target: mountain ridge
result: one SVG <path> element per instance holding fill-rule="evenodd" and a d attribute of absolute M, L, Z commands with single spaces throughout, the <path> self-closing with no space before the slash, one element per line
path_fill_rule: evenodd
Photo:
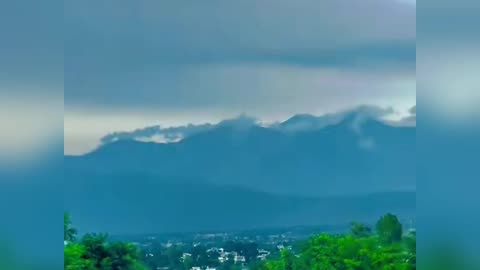
<path fill-rule="evenodd" d="M 251 125 L 247 121 L 240 125 L 231 122 L 187 137 L 180 141 L 168 143 L 141 142 L 134 140 L 119 140 L 103 145 L 95 151 L 82 156 L 64 156 L 64 173 L 68 189 L 64 205 L 78 218 L 79 228 L 97 231 L 108 231 L 115 233 L 163 232 L 205 230 L 247 229 L 273 226 L 317 225 L 327 223 L 345 223 L 354 220 L 372 220 L 387 212 L 395 212 L 402 216 L 414 217 L 416 200 L 416 128 L 391 126 L 373 118 L 350 115 L 339 122 L 320 128 L 308 129 L 297 132 L 284 132 L 274 127 Z"/>
<path fill-rule="evenodd" d="M 267 127 L 288 133 L 323 128 L 327 126 L 336 124 L 348 118 L 353 118 L 364 119 L 369 118 L 381 121 L 392 126 L 412 126 L 416 112 L 413 108 L 409 111 L 410 115 L 401 120 L 394 121 L 388 120 L 384 120 L 383 117 L 394 114 L 393 109 L 374 106 L 363 105 L 352 109 L 318 116 L 306 113 L 294 115 L 286 120 L 267 124 L 261 123 L 254 117 L 242 114 L 235 118 L 223 120 L 215 124 L 210 123 L 198 124 L 190 124 L 182 126 L 176 126 L 163 128 L 161 125 L 152 126 L 125 132 L 115 132 L 108 134 L 101 139 L 101 144 L 107 144 L 118 140 L 131 139 L 142 141 L 150 141 L 168 143 L 174 143 L 191 136 L 200 133 L 222 126 L 228 126 L 240 128 L 246 128 L 257 125 Z"/>
<path fill-rule="evenodd" d="M 410 191 L 375 193 L 371 194 L 322 197 L 305 197 L 278 195 L 243 188 L 219 186 L 191 181 L 173 181 L 162 179 L 151 175 L 131 173 L 118 175 L 105 173 L 85 173 L 81 174 L 66 175 L 72 182 L 64 198 L 65 207 L 75 216 L 78 229 L 86 231 L 108 231 L 114 234 L 152 232 L 160 233 L 171 232 L 183 232 L 203 230 L 216 231 L 239 230 L 277 226 L 290 226 L 340 224 L 347 224 L 351 219 L 373 221 L 380 215 L 386 212 L 394 212 L 402 216 L 410 217 L 414 215 L 416 192 Z"/>
<path fill-rule="evenodd" d="M 359 192 L 373 192 L 387 190 L 403 189 L 415 186 L 415 164 L 413 159 L 415 151 L 416 129 L 412 127 L 393 127 L 372 119 L 365 119 L 359 124 L 352 120 L 345 121 L 319 129 L 291 134 L 284 133 L 273 128 L 257 126 L 239 129 L 225 124 L 210 130 L 196 134 L 174 143 L 139 142 L 132 140 L 121 140 L 105 145 L 94 151 L 83 156 L 65 157 L 65 167 L 69 170 L 80 170 L 122 172 L 143 172 L 171 177 L 207 179 L 209 182 L 256 189 L 274 193 L 305 195 L 325 195 L 329 192 L 335 193 L 348 192 L 348 187 Z M 291 179 L 295 179 L 298 185 L 292 187 Z M 355 177 L 364 183 L 355 182 Z"/>

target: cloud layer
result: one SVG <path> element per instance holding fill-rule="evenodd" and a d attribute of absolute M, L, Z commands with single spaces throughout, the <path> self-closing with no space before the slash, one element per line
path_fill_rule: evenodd
<path fill-rule="evenodd" d="M 133 111 L 144 119 L 138 125 L 155 115 L 168 120 L 187 114 L 184 123 L 191 123 L 196 116 L 205 115 L 203 122 L 222 119 L 244 113 L 272 121 L 299 113 L 321 114 L 343 110 L 362 104 L 371 104 L 406 109 L 415 103 L 416 87 L 416 6 L 409 1 L 385 0 L 328 0 L 324 1 L 302 0 L 298 1 L 278 0 L 256 1 L 252 0 L 228 2 L 215 0 L 190 2 L 180 1 L 126 0 L 118 1 L 96 0 L 77 1 L 67 0 L 65 6 L 65 114 L 75 112 L 77 120 L 83 115 L 97 113 L 99 121 L 106 114 L 124 118 Z M 73 136 L 83 131 L 71 129 Z"/>
<path fill-rule="evenodd" d="M 395 113 L 392 108 L 382 108 L 374 106 L 361 106 L 354 109 L 320 116 L 316 116 L 309 114 L 296 115 L 282 122 L 268 123 L 261 123 L 258 119 L 242 115 L 235 118 L 224 120 L 218 123 L 192 124 L 181 126 L 169 127 L 163 128 L 159 125 L 142 128 L 131 131 L 123 131 L 110 133 L 101 139 L 101 144 L 106 144 L 121 140 L 132 140 L 162 143 L 170 143 L 179 141 L 190 136 L 211 130 L 223 126 L 229 126 L 238 128 L 242 128 L 254 126 L 262 126 L 287 133 L 295 133 L 321 129 L 328 126 L 337 124 L 347 119 L 350 123 L 352 131 L 362 137 L 362 125 L 368 120 L 374 119 L 389 124 L 397 126 L 414 126 L 415 122 L 412 120 L 415 116 L 414 111 L 415 107 L 411 109 L 412 114 L 398 121 L 386 121 L 384 118 Z M 365 138 L 361 143 L 362 147 L 371 148 L 375 142 L 369 138 Z"/>
<path fill-rule="evenodd" d="M 170 2 L 142 0 L 138 1 L 66 1 L 65 6 L 66 27 L 65 50 L 65 106 L 112 106 L 210 108 L 216 103 L 223 103 L 227 106 L 237 103 L 253 102 L 274 96 L 297 95 L 301 97 L 313 92 L 319 97 L 332 86 L 326 83 L 315 86 L 314 78 L 324 77 L 323 80 L 351 80 L 353 85 L 348 91 L 352 94 L 359 91 L 367 91 L 355 85 L 378 81 L 386 74 L 390 74 L 387 80 L 406 81 L 414 77 L 416 50 L 416 13 L 415 6 L 392 0 L 385 0 L 269 1 L 203 1 L 194 3 L 179 1 Z M 298 85 L 283 89 L 270 84 L 278 80 L 283 83 L 282 78 L 304 80 L 306 85 Z M 382 91 L 397 91 L 385 87 Z"/>

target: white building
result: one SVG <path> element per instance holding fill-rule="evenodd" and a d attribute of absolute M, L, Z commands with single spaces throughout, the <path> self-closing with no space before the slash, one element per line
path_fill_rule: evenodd
<path fill-rule="evenodd" d="M 220 250 L 214 247 L 209 249 L 208 248 L 207 253 L 208 253 L 214 252 L 223 253 L 218 251 Z"/>
<path fill-rule="evenodd" d="M 260 254 L 262 255 L 258 255 L 257 258 L 258 259 L 262 261 L 266 260 L 267 256 L 267 254 Z"/>
<path fill-rule="evenodd" d="M 243 256 L 236 255 L 234 258 L 235 263 L 242 262 L 242 263 L 246 261 L 245 257 Z"/>

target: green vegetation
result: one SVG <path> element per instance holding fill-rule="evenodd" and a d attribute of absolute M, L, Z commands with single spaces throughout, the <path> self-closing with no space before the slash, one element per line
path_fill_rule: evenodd
<path fill-rule="evenodd" d="M 380 218 L 376 225 L 376 229 L 379 239 L 382 244 L 393 244 L 400 241 L 402 238 L 403 229 L 402 231 L 402 225 L 396 216 L 391 214 L 388 214 Z"/>
<path fill-rule="evenodd" d="M 188 251 L 189 257 L 180 259 L 186 250 L 174 245 L 166 248 L 140 252 L 134 245 L 122 242 L 109 242 L 106 235 L 100 234 L 88 234 L 82 237 L 80 241 L 76 241 L 76 231 L 71 227 L 69 215 L 65 214 L 64 222 L 65 236 L 64 260 L 66 270 L 144 270 L 148 266 L 154 269 L 160 265 L 166 269 L 177 270 L 188 270 L 195 266 L 212 266 L 222 270 L 246 269 L 253 270 L 409 270 L 416 269 L 416 235 L 414 231 L 404 234 L 401 223 L 395 215 L 388 214 L 380 218 L 377 223 L 374 231 L 366 225 L 359 223 L 352 223 L 349 234 L 323 234 L 315 236 L 308 240 L 298 249 L 285 248 L 272 254 L 265 262 L 257 259 L 259 248 L 257 243 L 228 241 L 224 242 L 222 248 L 228 250 L 245 257 L 245 268 L 240 264 L 234 263 L 233 256 L 224 262 L 218 262 L 219 252 L 208 250 L 204 245 L 197 245 Z M 149 252 L 154 252 L 155 256 L 148 256 Z"/>
<path fill-rule="evenodd" d="M 64 270 L 144 270 L 148 269 L 142 265 L 139 250 L 132 244 L 121 242 L 107 242 L 107 235 L 101 234 L 88 234 L 82 237 L 81 241 L 76 241 L 76 230 L 72 228 L 70 218 L 68 214 L 64 214 L 64 239 L 65 243 L 64 252 Z"/>
<path fill-rule="evenodd" d="M 283 250 L 280 259 L 269 261 L 256 269 L 269 270 L 375 270 L 407 270 L 416 269 L 416 234 L 412 232 L 407 235 L 402 235 L 402 226 L 395 215 L 388 214 L 380 218 L 376 225 L 376 234 L 371 234 L 371 229 L 364 225 L 354 222 L 349 235 L 332 235 L 324 234 L 311 238 L 304 246 L 299 255 L 293 255 L 289 250 Z"/>

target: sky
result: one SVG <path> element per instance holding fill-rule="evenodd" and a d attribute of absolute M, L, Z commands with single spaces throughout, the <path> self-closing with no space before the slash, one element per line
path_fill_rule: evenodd
<path fill-rule="evenodd" d="M 69 154 L 81 154 L 96 148 L 102 136 L 115 131 L 126 131 L 153 125 L 170 126 L 216 122 L 242 114 L 250 115 L 267 122 L 280 121 L 298 113 L 322 114 L 335 112 L 366 104 L 393 108 L 402 116 L 416 103 L 416 1 L 402 0 L 279 0 L 209 1 L 93 0 L 78 1 L 66 0 L 65 4 L 64 59 L 64 153 Z"/>

